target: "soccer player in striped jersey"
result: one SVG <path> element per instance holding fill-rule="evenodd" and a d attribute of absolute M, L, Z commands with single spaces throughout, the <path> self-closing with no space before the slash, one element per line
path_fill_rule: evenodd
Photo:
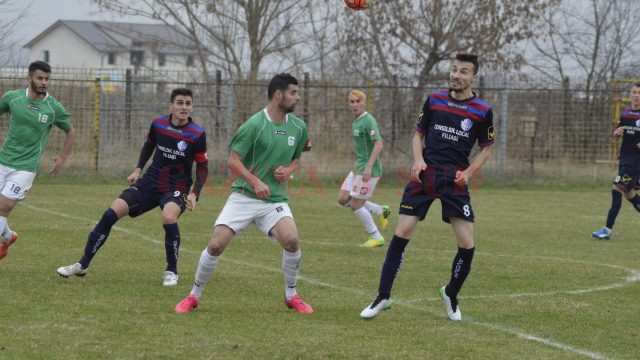
<path fill-rule="evenodd" d="M 190 89 L 176 88 L 171 93 L 169 108 L 172 114 L 153 118 L 147 137 L 140 154 L 137 166 L 133 172 L 127 179 L 129 185 L 104 213 L 97 224 L 88 236 L 83 256 L 78 263 L 58 268 L 57 273 L 65 278 L 73 275 L 82 276 L 86 275 L 91 261 L 98 251 L 105 243 L 114 224 L 121 218 L 127 215 L 133 218 L 143 214 L 159 206 L 162 211 L 162 221 L 165 232 L 165 247 L 167 264 L 163 280 L 163 286 L 174 286 L 179 282 L 177 266 L 180 243 L 180 235 L 177 223 L 179 217 L 187 208 L 191 211 L 195 211 L 198 198 L 208 176 L 208 160 L 205 130 L 190 117 L 193 109 L 193 94 Z M 142 178 L 142 170 L 153 153 L 153 161 Z M 196 179 L 194 184 L 192 177 L 193 162 L 196 162 Z"/>
<path fill-rule="evenodd" d="M 284 304 L 298 313 L 309 314 L 313 312 L 313 308 L 302 300 L 296 289 L 301 257 L 297 227 L 288 204 L 288 181 L 292 173 L 299 169 L 300 155 L 308 144 L 309 134 L 305 122 L 292 114 L 300 98 L 297 79 L 289 74 L 277 74 L 269 83 L 267 93 L 269 99 L 266 108 L 249 118 L 238 130 L 231 141 L 228 162 L 229 168 L 238 177 L 232 186 L 232 192 L 216 220 L 212 236 L 207 247 L 201 253 L 191 293 L 175 306 L 176 313 L 187 313 L 198 306 L 204 286 L 214 273 L 221 255 L 234 236 L 243 233 L 253 222 L 262 233 L 277 240 L 283 249 L 282 254 L 282 268 L 284 275 Z"/>
<path fill-rule="evenodd" d="M 491 146 L 494 142 L 493 118 L 491 105 L 477 98 L 471 87 L 476 78 L 479 66 L 477 55 L 469 54 L 457 54 L 450 68 L 450 89 L 446 91 L 434 91 L 428 97 L 419 116 L 412 144 L 414 163 L 411 168 L 411 181 L 406 187 L 401 201 L 397 226 L 382 266 L 378 295 L 374 301 L 360 313 L 362 318 L 373 318 L 379 311 L 390 308 L 390 296 L 393 283 L 402 263 L 404 250 L 417 223 L 424 219 L 433 201 L 439 198 L 442 209 L 442 220 L 450 223 L 457 240 L 458 249 L 453 261 L 449 284 L 440 288 L 440 295 L 444 301 L 449 319 L 456 321 L 461 320 L 461 312 L 458 305 L 457 296 L 470 270 L 475 247 L 473 228 L 474 216 L 471 206 L 467 184 L 470 178 L 479 171 L 491 154 Z M 470 165 L 468 157 L 476 141 L 481 149 Z"/>
<path fill-rule="evenodd" d="M 381 233 L 385 231 L 388 225 L 388 218 L 390 210 L 388 205 L 380 205 L 369 201 L 382 174 L 382 168 L 379 157 L 383 147 L 382 139 L 375 119 L 366 110 L 366 96 L 361 90 L 352 90 L 348 96 L 348 103 L 354 117 L 354 121 L 352 125 L 352 136 L 354 144 L 356 157 L 354 168 L 344 180 L 339 193 L 338 204 L 350 208 L 361 222 L 369 236 L 368 240 L 360 246 L 370 248 L 383 245 L 385 241 Z M 378 215 L 380 223 L 379 230 L 370 214 Z"/>
<path fill-rule="evenodd" d="M 624 109 L 621 114 L 620 119 L 613 133 L 614 137 L 622 137 L 622 142 L 620 147 L 618 176 L 614 179 L 611 192 L 612 196 L 612 201 L 604 227 L 592 233 L 592 236 L 599 239 L 610 239 L 615 221 L 622 205 L 622 197 L 624 196 L 633 206 L 636 210 L 640 212 L 640 195 L 636 195 L 636 190 L 640 189 L 639 183 L 640 175 L 640 82 L 633 84 L 630 91 L 631 106 Z"/>
<path fill-rule="evenodd" d="M 53 158 L 54 163 L 50 173 L 54 177 L 60 173 L 71 150 L 75 135 L 75 131 L 70 121 L 70 115 L 60 103 L 47 92 L 51 76 L 51 66 L 43 61 L 35 61 L 29 65 L 27 80 L 28 84 L 27 88 L 9 91 L 3 95 L 0 101 L 0 114 L 9 113 L 8 129 L 6 137 L 0 150 L 0 260 L 7 256 L 10 245 L 16 241 L 19 235 L 8 226 L 8 217 L 19 201 L 24 200 L 28 191 L 32 186 L 33 181 L 39 168 L 41 156 L 48 142 L 51 128 L 55 126 L 66 132 L 62 152 L 57 156 Z"/>

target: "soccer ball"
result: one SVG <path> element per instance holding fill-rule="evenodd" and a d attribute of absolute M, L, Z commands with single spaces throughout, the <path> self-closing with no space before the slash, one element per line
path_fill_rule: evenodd
<path fill-rule="evenodd" d="M 373 0 L 344 0 L 345 4 L 350 8 L 354 10 L 362 10 L 367 9 L 370 5 L 372 1 Z"/>

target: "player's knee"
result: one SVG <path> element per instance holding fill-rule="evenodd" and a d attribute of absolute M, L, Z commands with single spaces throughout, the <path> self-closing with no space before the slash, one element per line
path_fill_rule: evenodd
<path fill-rule="evenodd" d="M 212 256 L 219 256 L 223 253 L 224 249 L 224 247 L 219 243 L 212 241 L 208 244 L 207 249 L 208 253 Z"/>
<path fill-rule="evenodd" d="M 163 212 L 162 218 L 163 224 L 170 224 L 177 223 L 178 217 L 177 215 L 173 214 L 164 214 Z"/>
<path fill-rule="evenodd" d="M 289 252 L 295 252 L 298 250 L 299 246 L 299 239 L 297 235 L 288 235 L 290 236 L 286 236 L 280 241 L 284 249 Z"/>

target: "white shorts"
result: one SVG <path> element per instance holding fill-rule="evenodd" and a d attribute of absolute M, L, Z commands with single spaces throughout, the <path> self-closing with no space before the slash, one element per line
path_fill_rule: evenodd
<path fill-rule="evenodd" d="M 367 182 L 363 182 L 362 175 L 356 175 L 351 171 L 344 181 L 341 187 L 341 190 L 349 192 L 349 194 L 352 198 L 365 200 L 371 198 L 374 192 L 377 183 L 380 177 L 373 177 Z"/>
<path fill-rule="evenodd" d="M 18 170 L 2 165 L 0 165 L 0 186 L 1 190 L 0 193 L 11 200 L 18 201 L 24 200 L 28 191 L 32 186 L 36 173 L 34 172 Z"/>
<path fill-rule="evenodd" d="M 214 227 L 220 225 L 225 225 L 231 229 L 238 235 L 245 231 L 253 221 L 259 230 L 267 236 L 272 236 L 268 233 L 276 224 L 281 219 L 285 217 L 294 218 L 287 203 L 269 203 L 261 200 L 255 199 L 236 193 L 232 193 L 227 200 L 221 212 L 216 220 Z"/>

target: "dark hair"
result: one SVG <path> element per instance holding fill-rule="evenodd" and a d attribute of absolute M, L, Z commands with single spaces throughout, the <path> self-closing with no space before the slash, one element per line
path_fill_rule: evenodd
<path fill-rule="evenodd" d="M 474 66 L 473 72 L 475 76 L 478 72 L 479 68 L 478 55 L 474 54 L 466 53 L 459 53 L 455 55 L 455 59 L 462 62 L 469 62 L 473 64 Z"/>
<path fill-rule="evenodd" d="M 35 61 L 30 64 L 28 70 L 29 75 L 33 74 L 36 70 L 40 70 L 46 73 L 51 73 L 51 66 L 47 63 L 43 61 Z"/>
<path fill-rule="evenodd" d="M 640 87 L 640 82 L 636 82 L 631 86 L 634 87 Z"/>
<path fill-rule="evenodd" d="M 276 91 L 279 90 L 284 93 L 288 88 L 289 85 L 298 85 L 298 80 L 290 74 L 286 73 L 281 73 L 274 76 L 269 83 L 268 88 L 268 99 L 271 100 Z"/>
<path fill-rule="evenodd" d="M 175 97 L 179 95 L 184 96 L 188 96 L 192 98 L 193 99 L 193 91 L 187 88 L 174 88 L 176 89 L 172 90 L 170 98 L 170 102 L 173 103 L 175 99 Z"/>

